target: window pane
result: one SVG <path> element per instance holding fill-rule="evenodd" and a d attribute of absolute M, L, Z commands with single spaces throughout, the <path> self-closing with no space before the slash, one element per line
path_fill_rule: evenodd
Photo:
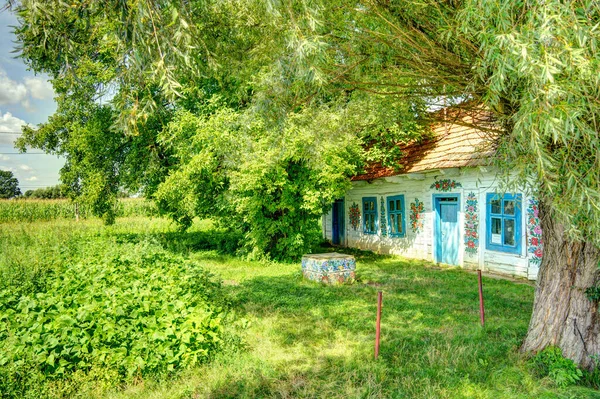
<path fill-rule="evenodd" d="M 491 201 L 491 213 L 496 214 L 501 214 L 501 201 L 498 199 Z"/>
<path fill-rule="evenodd" d="M 375 209 L 375 205 L 374 201 L 371 201 L 369 202 L 370 206 L 370 210 L 374 210 Z"/>
<path fill-rule="evenodd" d="M 515 221 L 511 219 L 505 219 L 504 222 L 504 244 L 507 245 L 514 246 L 515 244 Z"/>
<path fill-rule="evenodd" d="M 514 215 L 515 209 L 515 204 L 513 200 L 508 200 L 504 201 L 504 214 L 507 215 Z"/>
<path fill-rule="evenodd" d="M 375 224 L 375 215 L 370 215 L 371 217 L 371 225 L 370 230 L 371 232 L 375 232 L 376 229 Z"/>
<path fill-rule="evenodd" d="M 500 218 L 492 218 L 491 220 L 491 224 L 492 234 L 501 234 L 502 225 L 501 220 Z"/>
<path fill-rule="evenodd" d="M 395 210 L 395 201 L 390 201 L 389 204 L 389 211 L 392 212 Z"/>
<path fill-rule="evenodd" d="M 491 221 L 491 243 L 494 244 L 502 244 L 501 238 L 502 224 L 502 219 L 498 218 L 492 218 Z"/>
<path fill-rule="evenodd" d="M 397 220 L 397 228 L 398 234 L 402 234 L 403 232 L 402 228 L 401 215 L 398 215 Z"/>
<path fill-rule="evenodd" d="M 364 202 L 364 211 L 367 211 L 369 208 L 369 202 Z"/>
<path fill-rule="evenodd" d="M 396 209 L 398 210 L 402 210 L 401 200 L 396 200 Z"/>
<path fill-rule="evenodd" d="M 391 214 L 390 217 L 390 224 L 391 234 L 395 234 L 397 233 L 396 228 L 396 216 L 395 214 Z"/>

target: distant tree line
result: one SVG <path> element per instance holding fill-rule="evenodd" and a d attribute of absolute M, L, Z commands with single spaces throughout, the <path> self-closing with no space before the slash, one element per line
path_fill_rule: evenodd
<path fill-rule="evenodd" d="M 40 188 L 33 190 L 27 190 L 23 195 L 24 198 L 39 199 L 57 199 L 66 198 L 66 189 L 65 191 L 61 184 L 49 187 L 44 188 Z"/>
<path fill-rule="evenodd" d="M 43 188 L 39 188 L 34 190 L 28 190 L 23 194 L 22 198 L 41 199 L 63 199 L 68 198 L 68 192 L 65 185 L 61 184 L 57 185 Z M 116 194 L 118 198 L 128 198 L 132 195 L 124 191 L 120 191 Z"/>

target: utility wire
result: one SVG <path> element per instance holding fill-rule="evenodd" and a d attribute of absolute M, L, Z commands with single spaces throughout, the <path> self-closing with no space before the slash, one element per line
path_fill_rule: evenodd
<path fill-rule="evenodd" d="M 43 152 L 27 152 L 23 153 L 17 152 L 0 152 L 0 155 L 53 155 L 51 154 L 47 154 Z"/>

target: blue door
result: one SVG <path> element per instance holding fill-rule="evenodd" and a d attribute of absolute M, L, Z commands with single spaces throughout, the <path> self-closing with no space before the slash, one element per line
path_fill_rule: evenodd
<path fill-rule="evenodd" d="M 460 243 L 459 239 L 458 208 L 459 200 L 457 195 L 451 196 L 435 196 L 434 200 L 436 212 L 435 235 L 435 241 L 436 261 L 447 264 L 458 265 L 458 258 Z"/>
<path fill-rule="evenodd" d="M 344 200 L 336 200 L 332 206 L 332 243 L 335 245 L 344 245 L 344 238 L 345 229 L 344 222 L 345 218 L 344 209 Z"/>

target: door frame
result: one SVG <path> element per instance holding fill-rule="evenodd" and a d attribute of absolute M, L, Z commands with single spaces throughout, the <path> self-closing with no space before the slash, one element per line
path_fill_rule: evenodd
<path fill-rule="evenodd" d="M 457 210 L 458 238 L 458 242 L 460 246 L 462 236 L 461 225 L 461 193 L 443 193 L 441 194 L 432 194 L 433 214 L 433 258 L 435 263 L 441 263 L 441 260 L 438 255 L 438 248 L 441 252 L 441 246 L 440 225 L 441 221 L 440 208 L 441 198 L 456 198 Z M 461 251 L 459 246 L 458 251 L 457 267 L 461 265 Z"/>
<path fill-rule="evenodd" d="M 343 198 L 341 199 L 336 199 L 332 205 L 332 218 L 331 220 L 332 224 L 331 228 L 332 232 L 332 241 L 331 239 L 333 245 L 345 246 L 346 235 L 345 228 L 345 199 Z M 334 220 L 337 219 L 338 225 L 337 234 L 338 232 L 339 243 L 334 244 Z M 336 208 L 340 210 L 338 212 Z"/>

